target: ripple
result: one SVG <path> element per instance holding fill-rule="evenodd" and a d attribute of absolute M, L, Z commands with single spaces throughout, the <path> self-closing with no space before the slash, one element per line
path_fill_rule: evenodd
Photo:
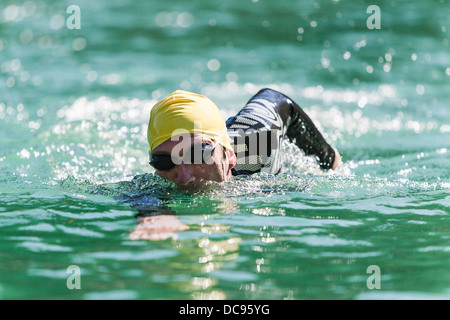
<path fill-rule="evenodd" d="M 104 291 L 106 292 L 99 291 L 91 292 L 84 294 L 83 299 L 90 300 L 134 300 L 138 298 L 139 296 L 137 292 L 130 290 L 114 290 L 112 291 Z"/>
<path fill-rule="evenodd" d="M 177 253 L 173 251 L 165 250 L 149 250 L 142 252 L 118 251 L 111 252 L 107 251 L 93 252 L 84 254 L 80 257 L 84 262 L 89 261 L 104 260 L 127 261 L 149 261 L 173 257 L 177 255 Z"/>
<path fill-rule="evenodd" d="M 50 244 L 42 242 L 29 241 L 25 241 L 21 243 L 17 245 L 17 246 L 25 248 L 30 251 L 35 252 L 72 252 L 73 248 L 68 247 L 54 244 Z"/>
<path fill-rule="evenodd" d="M 304 243 L 310 246 L 318 246 L 327 247 L 332 246 L 330 247 L 337 246 L 373 246 L 371 242 L 360 240 L 349 240 L 328 236 L 322 236 L 313 235 L 309 236 L 306 236 L 295 239 L 302 243 Z"/>

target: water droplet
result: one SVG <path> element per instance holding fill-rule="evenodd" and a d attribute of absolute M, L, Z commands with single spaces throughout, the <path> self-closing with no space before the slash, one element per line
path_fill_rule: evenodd
<path fill-rule="evenodd" d="M 73 49 L 76 51 L 82 51 L 86 46 L 86 40 L 84 38 L 80 37 L 74 39 L 73 44 Z"/>
<path fill-rule="evenodd" d="M 219 70 L 221 66 L 220 62 L 216 59 L 213 59 L 209 60 L 207 64 L 207 68 L 211 71 L 215 71 Z"/>
<path fill-rule="evenodd" d="M 194 22 L 195 19 L 194 18 L 192 14 L 188 12 L 183 12 L 178 15 L 176 21 L 177 21 L 177 25 L 181 27 L 186 28 L 190 27 Z"/>
<path fill-rule="evenodd" d="M 60 29 L 64 26 L 65 22 L 65 17 L 59 14 L 58 15 L 54 15 L 50 20 L 50 25 L 51 29 L 55 30 L 59 30 Z"/>
<path fill-rule="evenodd" d="M 418 84 L 416 87 L 416 91 L 419 95 L 423 95 L 425 91 L 425 89 L 423 85 L 422 84 Z"/>

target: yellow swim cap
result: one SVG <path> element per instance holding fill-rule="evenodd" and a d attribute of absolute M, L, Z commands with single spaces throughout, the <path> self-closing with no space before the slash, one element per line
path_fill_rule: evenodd
<path fill-rule="evenodd" d="M 204 134 L 228 149 L 233 150 L 230 143 L 230 139 L 226 131 L 226 125 L 221 113 L 217 106 L 208 98 L 198 94 L 181 90 L 177 90 L 165 98 L 155 104 L 153 108 L 151 109 L 147 135 L 150 148 L 150 152 L 159 145 L 172 137 L 183 133 Z"/>

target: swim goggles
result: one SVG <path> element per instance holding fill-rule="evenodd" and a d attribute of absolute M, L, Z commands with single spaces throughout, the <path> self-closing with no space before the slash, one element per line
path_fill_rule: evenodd
<path fill-rule="evenodd" d="M 182 159 L 177 159 L 177 164 L 173 160 L 172 155 L 151 155 L 149 152 L 150 159 L 149 164 L 154 168 L 159 171 L 168 171 L 170 170 L 182 162 L 186 164 L 203 164 L 207 162 L 212 156 L 217 146 L 222 139 L 226 132 L 226 128 L 222 135 L 216 142 L 207 144 L 202 144 L 200 149 L 199 143 L 192 144 L 190 148 L 186 150 L 184 150 Z M 201 162 L 199 161 L 200 155 L 201 150 Z"/>

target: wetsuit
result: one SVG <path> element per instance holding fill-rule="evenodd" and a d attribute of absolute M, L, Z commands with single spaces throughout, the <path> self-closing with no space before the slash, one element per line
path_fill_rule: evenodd
<path fill-rule="evenodd" d="M 247 175 L 259 172 L 278 174 L 281 170 L 281 147 L 283 139 L 287 138 L 296 145 L 308 155 L 314 155 L 322 169 L 331 169 L 335 159 L 335 152 L 325 140 L 306 113 L 294 102 L 283 94 L 275 90 L 264 88 L 252 97 L 241 111 L 235 116 L 229 118 L 226 122 L 227 130 L 231 140 L 232 146 L 237 157 L 237 164 L 232 170 L 232 175 Z"/>

